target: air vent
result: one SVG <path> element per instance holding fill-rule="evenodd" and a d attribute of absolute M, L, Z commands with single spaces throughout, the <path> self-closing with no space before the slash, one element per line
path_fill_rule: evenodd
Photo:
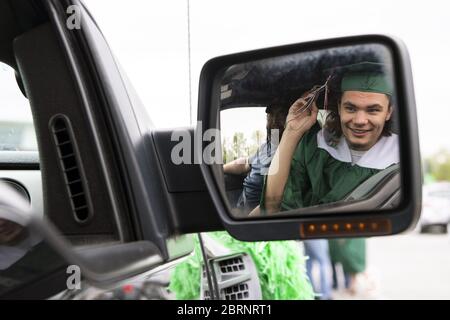
<path fill-rule="evenodd" d="M 241 257 L 237 257 L 235 258 L 224 260 L 219 262 L 220 269 L 222 273 L 229 273 L 241 271 L 245 269 L 245 266 L 242 258 Z"/>
<path fill-rule="evenodd" d="M 221 296 L 225 296 L 225 300 L 241 300 L 248 299 L 249 297 L 249 287 L 247 283 L 242 283 L 244 284 L 237 284 L 221 290 Z"/>
<path fill-rule="evenodd" d="M 50 120 L 50 127 L 53 134 L 55 144 L 57 149 L 61 167 L 65 180 L 68 195 L 70 199 L 75 220 L 79 223 L 86 223 L 91 218 L 91 212 L 85 185 L 85 178 L 80 163 L 77 149 L 69 121 L 65 116 L 59 115 Z"/>
<path fill-rule="evenodd" d="M 241 283 L 243 284 L 238 284 L 222 289 L 220 293 L 222 297 L 226 300 L 242 300 L 249 299 L 250 295 L 249 287 L 247 283 Z M 205 290 L 204 295 L 204 300 L 211 300 L 210 290 Z"/>
<path fill-rule="evenodd" d="M 209 259 L 209 262 L 212 268 L 212 279 L 219 293 L 220 299 L 225 300 L 260 300 L 262 296 L 258 274 L 253 260 L 247 253 L 236 253 L 231 255 L 214 257 Z M 200 299 L 211 300 L 211 293 L 209 288 L 205 270 L 203 265 L 202 279 L 201 284 L 201 292 Z"/>

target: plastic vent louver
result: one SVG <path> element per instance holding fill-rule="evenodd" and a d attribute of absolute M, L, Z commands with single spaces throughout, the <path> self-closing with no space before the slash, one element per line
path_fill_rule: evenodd
<path fill-rule="evenodd" d="M 225 297 L 225 300 L 241 300 L 248 299 L 249 297 L 249 288 L 248 284 L 244 283 L 242 284 L 237 284 L 233 286 L 221 290 L 221 295 Z"/>
<path fill-rule="evenodd" d="M 214 285 L 218 291 L 221 300 L 260 300 L 262 296 L 258 274 L 253 259 L 245 253 L 237 253 L 229 255 L 210 258 L 209 261 L 212 272 Z M 205 270 L 203 265 L 202 279 L 201 284 L 201 293 L 200 298 L 206 300 L 211 300 L 211 293 L 209 289 Z"/>
<path fill-rule="evenodd" d="M 236 257 L 236 258 L 220 261 L 219 264 L 222 273 L 227 273 L 240 271 L 245 269 L 244 263 L 242 258 L 240 257 Z"/>
<path fill-rule="evenodd" d="M 91 217 L 91 212 L 88 199 L 85 188 L 85 179 L 78 158 L 77 150 L 69 121 L 65 116 L 59 115 L 50 120 L 50 127 L 53 134 L 54 140 L 58 154 L 62 171 L 65 178 L 65 182 L 70 200 L 75 220 L 79 223 L 86 223 Z"/>

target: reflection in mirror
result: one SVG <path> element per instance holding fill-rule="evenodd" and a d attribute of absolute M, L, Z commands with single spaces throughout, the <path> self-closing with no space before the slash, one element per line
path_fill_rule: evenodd
<path fill-rule="evenodd" d="M 8 268 L 21 258 L 35 245 L 39 242 L 39 238 L 29 232 L 26 227 L 13 221 L 2 218 L 0 218 L 0 270 L 4 270 Z"/>
<path fill-rule="evenodd" d="M 400 200 L 400 180 L 399 127 L 396 116 L 396 94 L 392 60 L 388 49 L 381 44 L 367 44 L 307 52 L 233 65 L 227 69 L 222 78 L 220 102 L 220 120 L 225 188 L 230 206 L 236 218 L 253 217 L 286 214 L 328 213 L 347 211 L 363 211 L 396 207 Z"/>
<path fill-rule="evenodd" d="M 0 203 L 0 299 L 4 296 L 15 293 L 23 287 L 42 278 L 50 275 L 54 275 L 57 270 L 64 269 L 67 264 L 65 260 L 48 245 L 36 231 L 29 227 L 29 217 L 24 216 L 27 204 L 26 199 L 20 199 L 21 195 L 14 190 L 1 183 L 0 189 L 5 197 L 1 200 L 8 199 L 13 203 L 16 203 L 17 208 L 24 207 L 23 211 L 19 211 L 5 203 Z"/>

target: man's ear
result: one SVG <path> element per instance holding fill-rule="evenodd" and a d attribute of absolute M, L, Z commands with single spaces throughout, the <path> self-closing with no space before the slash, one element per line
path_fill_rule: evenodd
<path fill-rule="evenodd" d="M 389 105 L 388 109 L 388 113 L 385 121 L 389 121 L 391 118 L 393 110 L 393 106 L 391 105 Z"/>

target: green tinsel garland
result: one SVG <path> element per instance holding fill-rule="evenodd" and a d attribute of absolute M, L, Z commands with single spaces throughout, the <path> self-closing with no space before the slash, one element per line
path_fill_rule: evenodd
<path fill-rule="evenodd" d="M 306 274 L 305 265 L 305 258 L 301 254 L 298 242 L 292 241 L 248 242 L 242 242 L 235 239 L 225 232 L 208 233 L 213 238 L 226 247 L 236 252 L 244 252 L 248 254 L 252 257 L 258 271 L 261 287 L 263 299 L 268 300 L 288 300 L 295 299 L 297 300 L 314 299 L 314 292 Z M 175 293 L 177 299 L 199 299 L 200 295 L 200 271 L 202 260 L 200 248 L 197 240 L 194 255 L 187 260 L 176 267 L 172 275 L 169 290 Z"/>

